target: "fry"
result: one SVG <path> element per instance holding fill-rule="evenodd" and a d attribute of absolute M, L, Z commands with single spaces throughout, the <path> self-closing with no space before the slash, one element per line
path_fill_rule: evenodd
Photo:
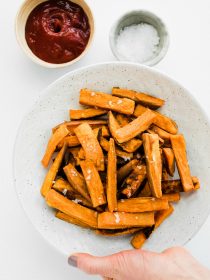
<path fill-rule="evenodd" d="M 157 134 L 158 134 L 160 138 L 164 140 L 164 142 L 170 142 L 170 137 L 173 135 L 171 134 L 166 131 L 155 125 L 154 124 L 151 128 L 151 130 L 152 130 Z"/>
<path fill-rule="evenodd" d="M 136 119 L 131 122 L 127 125 L 121 128 L 117 129 L 117 130 L 115 133 L 115 137 L 118 142 L 121 143 L 131 140 L 131 139 L 148 129 L 149 127 L 153 122 L 156 116 L 151 110 L 147 109 L 143 114 Z"/>
<path fill-rule="evenodd" d="M 81 89 L 80 92 L 80 101 L 79 99 L 80 104 L 93 106 L 97 106 L 97 107 L 114 111 L 121 113 L 131 115 L 129 114 L 133 114 L 135 105 L 135 102 L 129 99 L 125 98 L 119 98 L 105 93 L 93 91 L 86 89 Z"/>
<path fill-rule="evenodd" d="M 60 151 L 55 159 L 46 175 L 43 183 L 41 189 L 41 193 L 44 198 L 48 192 L 52 187 L 53 186 L 53 182 L 55 179 L 58 171 L 62 162 L 66 149 L 66 145 L 64 145 L 62 149 Z"/>
<path fill-rule="evenodd" d="M 69 223 L 85 228 L 90 229 L 91 227 L 87 224 L 83 222 L 82 222 L 76 218 L 74 218 L 66 214 L 59 211 L 57 211 L 55 215 L 55 217 Z"/>
<path fill-rule="evenodd" d="M 106 203 L 106 198 L 104 193 L 104 189 L 98 172 L 93 162 L 89 160 L 86 160 L 81 162 L 81 166 L 82 170 L 87 186 L 88 190 L 90 194 L 91 200 L 94 207 L 96 207 L 102 205 Z"/>
<path fill-rule="evenodd" d="M 158 135 L 152 134 L 144 133 L 142 137 L 143 141 L 144 150 L 146 158 L 147 174 L 148 179 L 149 183 L 152 193 L 153 196 L 159 198 L 162 196 L 161 184 L 162 170 L 162 164 L 159 146 L 159 140 Z"/>
<path fill-rule="evenodd" d="M 108 208 L 110 212 L 116 211 L 117 209 L 117 165 L 116 156 L 114 139 L 112 137 L 109 142 L 108 160 L 107 171 L 107 196 Z"/>
<path fill-rule="evenodd" d="M 94 133 L 89 124 L 85 123 L 79 126 L 74 130 L 76 135 L 78 138 L 85 152 L 85 156 L 86 160 L 92 160 L 98 170 L 103 171 L 104 169 L 104 157 L 103 152 L 97 139 Z"/>
<path fill-rule="evenodd" d="M 74 200 L 83 205 L 89 207 L 93 207 L 92 202 L 91 204 L 90 200 L 85 199 L 82 195 L 77 192 L 67 181 L 61 178 L 60 178 L 56 180 L 52 187 L 52 188 L 61 193 L 62 193 L 68 198 L 72 200 Z"/>
<path fill-rule="evenodd" d="M 178 131 L 177 125 L 173 120 L 166 116 L 156 111 L 154 111 L 150 110 L 156 115 L 156 117 L 152 123 L 164 130 L 172 134 L 176 134 Z M 138 117 L 145 113 L 148 109 L 145 107 L 139 104 L 135 107 L 134 116 Z"/>
<path fill-rule="evenodd" d="M 105 137 L 105 138 L 110 136 L 110 133 L 108 127 L 104 125 L 104 126 L 101 127 L 102 136 Z"/>
<path fill-rule="evenodd" d="M 183 192 L 184 191 L 181 180 L 165 180 L 167 181 L 162 181 L 162 192 L 165 194 L 176 193 Z M 192 177 L 192 180 L 194 188 L 193 190 L 196 190 L 200 188 L 200 186 L 199 179 L 196 177 Z"/>
<path fill-rule="evenodd" d="M 135 139 L 135 138 L 121 144 L 119 144 L 121 148 L 127 152 L 134 152 L 142 145 L 142 141 L 139 139 Z M 116 139 L 116 131 L 121 127 L 115 118 L 111 111 L 108 114 L 108 122 L 110 131 L 113 137 Z"/>
<path fill-rule="evenodd" d="M 183 135 L 175 135 L 170 138 L 171 140 L 172 148 L 174 153 L 177 166 L 180 177 L 183 187 L 184 191 L 186 192 L 190 191 L 194 189 L 189 167 L 187 159 L 186 146 L 185 141 Z"/>
<path fill-rule="evenodd" d="M 109 230 L 103 229 L 100 230 L 98 229 L 94 231 L 97 235 L 101 235 L 107 237 L 122 236 L 132 234 L 140 230 L 140 228 L 130 228 L 128 229 Z"/>
<path fill-rule="evenodd" d="M 88 192 L 84 177 L 76 170 L 72 164 L 69 164 L 63 168 L 64 171 L 69 182 L 73 188 L 85 198 L 89 201 L 90 201 L 90 197 Z"/>
<path fill-rule="evenodd" d="M 108 212 L 104 212 L 99 214 L 98 215 L 98 228 L 101 229 L 116 229 L 134 227 L 143 227 L 152 226 L 154 223 L 154 212 L 135 213 L 131 213 L 113 212 L 115 213 Z"/>
<path fill-rule="evenodd" d="M 140 249 L 143 245 L 147 239 L 144 233 L 144 232 L 141 231 L 139 232 L 132 237 L 131 241 L 131 245 L 136 249 Z"/>
<path fill-rule="evenodd" d="M 53 154 L 56 149 L 56 148 L 59 143 L 69 132 L 66 126 L 67 125 L 61 125 L 51 137 L 48 143 L 47 148 L 45 152 L 44 156 L 41 161 L 44 167 L 47 167 L 51 158 Z"/>
<path fill-rule="evenodd" d="M 118 211 L 120 212 L 133 213 L 146 212 L 153 211 L 157 211 L 161 210 L 166 209 L 170 206 L 168 206 L 168 201 L 166 197 L 159 199 L 160 198 L 144 197 L 140 197 L 136 198 L 124 199 L 118 201 Z"/>
<path fill-rule="evenodd" d="M 68 136 L 64 137 L 58 145 L 57 147 L 59 148 L 59 149 L 63 147 L 64 143 L 66 143 L 68 147 L 72 147 L 79 146 L 80 144 L 79 140 L 78 140 L 77 136 L 73 135 Z"/>
<path fill-rule="evenodd" d="M 131 99 L 144 105 L 149 107 L 153 109 L 156 109 L 164 105 L 165 101 L 159 98 L 146 94 L 141 92 L 137 92 L 133 90 L 130 90 L 122 88 L 115 88 L 115 86 L 112 90 L 112 94 L 119 97 L 126 97 Z"/>
<path fill-rule="evenodd" d="M 92 128 L 96 127 L 100 127 L 102 125 L 106 125 L 108 121 L 100 119 L 96 120 L 96 119 L 94 120 L 80 120 L 70 121 L 66 121 L 60 124 L 59 124 L 52 129 L 53 134 L 60 126 L 65 125 L 66 125 L 67 129 L 68 129 L 70 134 L 73 135 L 74 135 L 74 129 L 81 124 L 86 123 L 88 123 Z"/>
<path fill-rule="evenodd" d="M 125 195 L 128 198 L 132 197 L 140 187 L 142 183 L 146 177 L 147 172 L 146 171 L 146 167 L 143 163 L 142 165 L 137 165 L 131 173 L 125 180 L 122 186 L 123 190 L 122 189 L 121 194 Z"/>
<path fill-rule="evenodd" d="M 92 117 L 99 116 L 106 114 L 107 112 L 106 110 L 91 108 L 87 108 L 89 109 L 77 110 L 69 110 L 69 115 L 71 120 L 76 120 L 92 118 Z"/>
<path fill-rule="evenodd" d="M 83 223 L 88 225 L 93 228 L 97 228 L 97 212 L 93 210 L 87 208 L 73 202 L 57 192 L 52 189 L 47 193 L 46 198 L 46 202 L 49 206 L 58 210 L 76 219 L 77 219 Z"/>
<path fill-rule="evenodd" d="M 180 193 L 174 193 L 170 194 L 164 194 L 162 195 L 162 199 L 165 199 L 169 201 L 167 202 L 178 202 L 180 199 Z"/>
<path fill-rule="evenodd" d="M 134 235 L 134 236 L 131 240 L 131 245 L 136 249 L 140 249 L 151 234 L 153 231 L 155 229 L 159 227 L 162 222 L 170 215 L 172 214 L 174 210 L 172 206 L 172 205 L 169 204 L 169 208 L 164 210 L 158 211 L 156 212 L 155 217 L 155 226 L 153 230 L 150 233 L 147 237 L 144 231 L 141 231 Z"/>
<path fill-rule="evenodd" d="M 124 151 L 123 151 L 116 147 L 116 155 L 124 159 L 125 160 L 129 160 L 133 158 L 133 153 L 128 153 Z M 109 150 L 109 141 L 106 139 L 102 137 L 101 136 L 99 141 L 101 146 L 104 150 L 108 152 Z"/>
<path fill-rule="evenodd" d="M 155 217 L 155 229 L 159 227 L 162 222 L 170 215 L 173 213 L 174 209 L 172 205 L 170 204 L 169 203 L 169 208 L 164 210 L 158 211 L 156 212 Z"/>
<path fill-rule="evenodd" d="M 135 167 L 137 166 L 138 162 L 138 160 L 136 159 L 134 159 L 128 162 L 128 163 L 124 165 L 119 169 L 118 168 L 117 175 L 117 180 L 120 184 L 125 178 L 126 177 L 127 177 L 134 168 Z"/>
<path fill-rule="evenodd" d="M 163 154 L 165 159 L 166 167 L 167 171 L 171 177 L 173 177 L 175 170 L 175 159 L 173 151 L 171 148 L 163 148 Z"/>

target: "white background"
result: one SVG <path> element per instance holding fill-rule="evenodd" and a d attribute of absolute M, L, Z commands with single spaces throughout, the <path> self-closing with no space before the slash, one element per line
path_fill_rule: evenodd
<path fill-rule="evenodd" d="M 89 53 L 79 62 L 71 67 L 58 70 L 49 70 L 36 65 L 25 57 L 16 42 L 14 31 L 14 21 L 17 10 L 21 4 L 21 0 L 5 1 L 1 0 L 0 33 L 0 118 L 1 133 L 0 140 L 1 153 L 0 168 L 1 173 L 0 196 L 0 280 L 29 280 L 59 280 L 98 279 L 94 277 L 88 277 L 67 265 L 67 260 L 53 248 L 47 244 L 35 230 L 30 222 L 26 217 L 17 199 L 15 190 L 12 184 L 12 161 L 13 147 L 18 127 L 23 117 L 34 103 L 38 95 L 46 86 L 65 73 L 81 66 L 114 59 L 109 46 L 108 36 L 111 25 L 124 12 L 134 9 L 148 9 L 158 14 L 167 24 L 170 35 L 170 46 L 167 56 L 155 67 L 175 78 L 191 91 L 207 112 L 209 111 L 210 101 L 210 0 L 184 0 L 169 1 L 165 0 L 92 0 L 88 1 L 95 15 L 96 25 L 95 39 Z M 210 226 L 210 217 L 196 236 L 186 246 L 202 263 L 210 267 L 210 244 L 209 240 Z"/>

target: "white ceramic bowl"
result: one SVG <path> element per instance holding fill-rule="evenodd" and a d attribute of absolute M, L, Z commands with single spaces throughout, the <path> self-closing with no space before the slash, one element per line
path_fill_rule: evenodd
<path fill-rule="evenodd" d="M 78 108 L 79 90 L 84 87 L 109 92 L 113 86 L 125 87 L 150 93 L 166 100 L 166 105 L 160 110 L 178 123 L 180 133 L 185 133 L 189 162 L 193 176 L 199 176 L 201 183 L 201 190 L 189 195 L 183 194 L 183 199 L 176 205 L 173 215 L 162 224 L 145 244 L 145 248 L 159 251 L 171 246 L 185 244 L 198 231 L 206 219 L 210 211 L 210 147 L 209 143 L 210 135 L 210 124 L 202 109 L 188 91 L 174 80 L 156 70 L 136 64 L 115 62 L 89 66 L 67 74 L 55 82 L 46 89 L 21 124 L 16 141 L 14 153 L 14 181 L 18 196 L 25 211 L 34 226 L 48 242 L 66 255 L 72 252 L 81 251 L 99 255 L 104 255 L 131 248 L 129 243 L 130 237 L 124 237 L 108 238 L 97 236 L 90 231 L 66 223 L 55 218 L 52 209 L 48 208 L 43 198 L 40 194 L 40 187 L 46 172 L 40 162 L 46 147 L 47 142 L 50 136 L 52 127 L 61 122 L 68 119 L 68 108 Z"/>
<path fill-rule="evenodd" d="M 90 37 L 87 45 L 83 52 L 77 57 L 74 59 L 68 62 L 59 64 L 51 63 L 44 61 L 36 56 L 31 50 L 28 45 L 25 38 L 25 28 L 28 17 L 33 9 L 38 5 L 41 3 L 47 1 L 45 0 L 25 0 L 21 6 L 17 14 L 15 23 L 15 27 L 16 37 L 18 42 L 20 46 L 23 50 L 26 55 L 34 62 L 42 66 L 49 68 L 58 68 L 65 67 L 71 65 L 81 59 L 87 52 L 92 42 L 94 33 L 94 20 L 93 15 L 90 8 L 84 0 L 71 0 L 71 2 L 75 3 L 82 7 L 88 18 L 90 26 Z"/>
<path fill-rule="evenodd" d="M 109 34 L 109 40 L 111 49 L 113 53 L 118 60 L 124 61 L 128 60 L 118 51 L 116 44 L 117 46 L 117 37 L 118 37 L 121 30 L 126 27 L 137 24 L 144 23 L 152 25 L 157 31 L 160 39 L 159 43 L 157 47 L 157 51 L 154 53 L 152 57 L 146 60 L 141 62 L 141 63 L 145 65 L 152 66 L 156 64 L 161 60 L 163 59 L 166 54 L 168 50 L 169 44 L 169 36 L 167 28 L 164 22 L 158 16 L 151 12 L 146 10 L 135 10 L 126 13 L 117 20 L 112 27 Z"/>

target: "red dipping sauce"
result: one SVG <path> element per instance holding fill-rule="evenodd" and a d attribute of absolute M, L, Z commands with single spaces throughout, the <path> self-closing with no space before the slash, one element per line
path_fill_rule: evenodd
<path fill-rule="evenodd" d="M 36 56 L 45 61 L 51 63 L 59 64 L 71 61 L 80 55 L 85 49 L 90 37 L 90 27 L 88 19 L 82 7 L 70 1 L 64 0 L 51 0 L 39 4 L 30 14 L 26 22 L 25 35 L 28 46 Z"/>

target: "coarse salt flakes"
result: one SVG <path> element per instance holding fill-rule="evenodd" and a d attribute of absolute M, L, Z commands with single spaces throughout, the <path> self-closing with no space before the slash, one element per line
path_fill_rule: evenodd
<path fill-rule="evenodd" d="M 120 218 L 118 213 L 114 213 L 115 218 L 115 222 L 118 224 L 120 222 Z"/>
<path fill-rule="evenodd" d="M 112 101 L 108 101 L 108 105 L 111 106 L 113 105 Z"/>
<path fill-rule="evenodd" d="M 75 200 L 72 200 L 72 202 L 77 203 L 75 204 L 82 203 L 82 200 L 77 199 L 73 199 Z"/>
<path fill-rule="evenodd" d="M 95 96 L 97 94 L 95 92 L 91 92 L 91 96 Z"/>
<path fill-rule="evenodd" d="M 117 39 L 116 46 L 118 52 L 122 55 L 124 59 L 131 61 L 138 62 L 144 62 L 154 57 L 158 50 L 158 46 L 159 44 L 160 38 L 157 31 L 152 25 L 145 23 L 141 23 L 139 24 L 133 25 L 126 27 L 122 29 L 121 30 Z"/>
<path fill-rule="evenodd" d="M 62 194 L 63 192 L 63 194 L 65 197 L 68 191 L 67 189 L 63 189 Z"/>
<path fill-rule="evenodd" d="M 117 103 L 118 105 L 122 103 L 123 101 L 122 100 L 118 100 Z"/>

